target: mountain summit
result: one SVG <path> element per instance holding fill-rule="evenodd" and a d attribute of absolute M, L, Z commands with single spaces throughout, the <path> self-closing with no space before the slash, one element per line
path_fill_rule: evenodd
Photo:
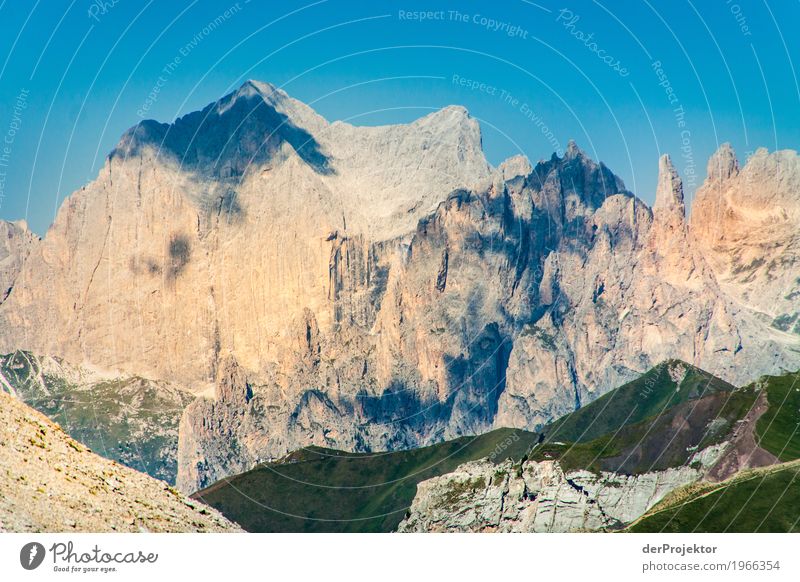
<path fill-rule="evenodd" d="M 701 189 L 687 226 L 680 179 L 668 159 L 662 157 L 654 209 L 637 199 L 604 164 L 593 161 L 572 142 L 565 153 L 534 165 L 519 157 L 491 169 L 482 152 L 480 127 L 462 107 L 449 107 L 403 125 L 364 127 L 328 121 L 272 85 L 250 81 L 233 93 L 168 125 L 144 121 L 125 134 L 96 179 L 65 200 L 45 240 L 32 245 L 21 269 L 11 269 L 10 293 L 0 307 L 0 353 L 22 349 L 181 384 L 216 397 L 197 400 L 185 411 L 180 428 L 178 484 L 192 491 L 221 477 L 309 444 L 358 451 L 406 448 L 505 426 L 534 429 L 670 358 L 681 359 L 740 385 L 765 373 L 800 367 L 800 281 L 794 281 L 800 172 L 796 154 L 757 152 L 740 170 L 725 149 L 715 157 L 718 170 Z"/>

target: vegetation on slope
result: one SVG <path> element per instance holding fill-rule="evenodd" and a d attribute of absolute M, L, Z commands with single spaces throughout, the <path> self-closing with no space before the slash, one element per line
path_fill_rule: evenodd
<path fill-rule="evenodd" d="M 367 454 L 355 454 L 314 447 L 293 453 L 279 462 L 265 464 L 245 473 L 223 480 L 193 496 L 211 505 L 250 532 L 386 532 L 395 530 L 413 500 L 418 482 L 453 471 L 458 466 L 469 461 L 487 457 L 496 462 L 510 458 L 521 459 L 538 438 L 536 434 L 512 429 L 501 429 L 476 437 L 464 437 L 432 446 L 407 451 Z"/>
<path fill-rule="evenodd" d="M 353 454 L 317 448 L 307 449 L 216 484 L 195 495 L 250 531 L 392 531 L 413 499 L 417 482 L 452 471 L 464 462 L 489 456 L 495 462 L 506 458 L 542 460 L 558 459 L 563 468 L 635 474 L 686 465 L 696 451 L 730 439 L 765 389 L 769 408 L 757 424 L 756 435 L 763 447 L 783 460 L 799 458 L 800 443 L 796 431 L 800 417 L 800 392 L 794 384 L 795 375 L 767 378 L 744 388 L 735 387 L 703 371 L 679 361 L 667 361 L 642 376 L 543 428 L 539 435 L 505 428 L 476 438 L 464 438 L 417 450 L 370 454 Z M 787 473 L 766 479 L 753 512 L 763 511 L 762 505 L 776 499 L 780 507 L 791 508 L 776 492 L 787 482 Z M 731 508 L 744 501 L 749 485 L 741 484 L 735 489 Z M 754 524 L 747 511 L 733 525 L 745 530 Z M 759 531 L 782 528 L 771 517 Z M 696 485 L 682 493 L 684 500 L 697 493 Z M 689 526 L 678 520 L 677 532 Z"/>
<path fill-rule="evenodd" d="M 759 446 L 775 456 L 784 463 L 760 469 L 743 471 L 722 483 L 701 483 L 676 491 L 645 516 L 630 526 L 629 530 L 636 532 L 795 532 L 800 531 L 800 480 L 797 475 L 800 470 L 800 374 L 793 373 L 780 376 L 766 376 L 745 390 L 765 391 L 768 407 L 756 423 L 755 434 Z"/>
<path fill-rule="evenodd" d="M 699 369 L 677 361 L 667 361 L 654 368 L 640 378 L 628 383 L 544 428 L 544 441 L 531 455 L 534 460 L 557 459 L 565 470 L 580 469 L 635 474 L 685 465 L 694 452 L 723 441 L 737 423 L 751 409 L 758 395 L 754 387 L 738 389 Z"/>
<path fill-rule="evenodd" d="M 756 434 L 760 446 L 775 455 L 782 461 L 788 461 L 800 458 L 800 372 L 778 376 L 768 376 L 761 379 L 756 385 L 766 389 L 769 408 L 759 419 L 756 426 Z"/>
<path fill-rule="evenodd" d="M 629 527 L 627 531 L 642 533 L 657 532 L 800 532 L 800 462 L 794 462 L 743 472 L 723 483 L 695 485 L 673 495 Z"/>
<path fill-rule="evenodd" d="M 673 406 L 711 394 L 732 392 L 735 387 L 698 368 L 677 360 L 669 360 L 658 365 L 638 378 L 609 392 L 583 407 L 550 424 L 544 431 L 548 436 L 548 441 L 556 440 L 578 442 L 586 442 L 607 434 L 612 434 L 624 426 L 636 423 L 658 415 Z"/>

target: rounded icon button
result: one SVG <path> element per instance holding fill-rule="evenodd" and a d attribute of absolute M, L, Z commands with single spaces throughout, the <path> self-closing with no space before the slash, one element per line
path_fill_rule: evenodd
<path fill-rule="evenodd" d="M 46 553 L 43 545 L 37 542 L 30 542 L 23 546 L 20 552 L 20 562 L 23 568 L 27 570 L 33 570 L 39 567 L 43 561 Z"/>

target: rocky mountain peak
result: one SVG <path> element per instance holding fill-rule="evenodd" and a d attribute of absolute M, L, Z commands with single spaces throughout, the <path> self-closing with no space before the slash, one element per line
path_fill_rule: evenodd
<path fill-rule="evenodd" d="M 663 154 L 659 160 L 659 173 L 655 201 L 653 206 L 653 210 L 656 215 L 660 215 L 664 217 L 678 218 L 683 221 L 685 214 L 684 198 L 682 181 L 668 154 Z"/>
<path fill-rule="evenodd" d="M 111 160 L 139 156 L 149 148 L 157 156 L 171 158 L 180 164 L 181 168 L 214 178 L 238 178 L 252 166 L 260 166 L 276 157 L 286 143 L 291 146 L 301 159 L 321 175 L 331 173 L 328 158 L 314 134 L 319 133 L 329 124 L 309 107 L 290 97 L 284 92 L 270 84 L 247 80 L 240 88 L 201 110 L 180 117 L 170 124 L 147 119 L 128 130 L 110 156 Z"/>
<path fill-rule="evenodd" d="M 530 162 L 526 156 L 520 155 L 516 155 L 503 161 L 497 168 L 504 181 L 508 181 L 517 177 L 529 175 L 533 170 Z"/>
<path fill-rule="evenodd" d="M 567 148 L 563 156 L 567 159 L 573 159 L 582 156 L 586 157 L 584 152 L 578 146 L 574 139 L 570 139 L 568 142 Z"/>
<path fill-rule="evenodd" d="M 722 144 L 714 154 L 710 157 L 707 167 L 707 178 L 710 180 L 726 180 L 739 174 L 739 164 L 731 144 L 726 142 Z"/>
<path fill-rule="evenodd" d="M 434 135 L 443 143 L 447 142 L 456 143 L 462 148 L 472 151 L 482 151 L 482 138 L 479 124 L 469 113 L 467 109 L 461 106 L 450 105 L 429 114 L 407 125 L 387 126 L 402 129 L 420 131 Z"/>
<path fill-rule="evenodd" d="M 661 159 L 654 217 L 605 165 L 586 156 L 573 141 L 561 157 L 555 155 L 530 171 L 524 158 L 514 158 L 492 171 L 481 150 L 480 126 L 463 107 L 446 107 L 407 124 L 356 126 L 342 121 L 331 123 L 271 85 L 251 81 L 202 110 L 167 124 L 142 122 L 133 131 L 128 150 L 111 155 L 114 158 L 96 180 L 66 200 L 48 236 L 33 248 L 9 297 L 0 306 L 0 348 L 21 348 L 80 361 L 89 353 L 95 365 L 181 383 L 197 393 L 216 385 L 217 400 L 203 400 L 186 410 L 178 454 L 187 470 L 183 484 L 197 485 L 308 444 L 377 450 L 420 445 L 448 435 L 476 434 L 494 422 L 493 415 L 514 419 L 517 426 L 535 426 L 554 411 L 567 411 L 655 361 L 678 357 L 748 382 L 755 375 L 798 364 L 797 352 L 762 333 L 761 319 L 727 311 L 728 300 L 704 267 L 706 251 L 687 235 L 682 183 L 668 156 Z M 762 233 L 771 245 L 792 239 L 774 228 L 777 203 L 797 196 L 795 155 L 756 155 L 714 200 L 738 200 L 730 194 L 737 183 L 750 210 L 756 200 L 769 209 L 763 213 L 764 231 L 751 229 L 752 256 L 736 256 L 736 267 L 762 264 Z M 777 257 L 771 269 L 787 276 L 782 296 L 794 297 L 789 281 L 798 269 Z M 722 215 L 738 220 L 722 232 L 744 233 L 735 207 Z M 766 275 L 751 286 L 754 297 L 773 282 Z M 498 174 L 526 176 L 509 184 L 496 185 Z M 116 154 L 138 155 L 132 163 L 115 159 Z M 742 174 L 768 178 L 748 182 Z"/>
<path fill-rule="evenodd" d="M 601 162 L 596 162 L 579 148 L 571 139 L 570 143 L 562 158 L 555 154 L 548 160 L 537 163 L 530 176 L 531 183 L 541 194 L 534 199 L 536 203 L 551 210 L 560 207 L 562 216 L 568 223 L 578 217 L 586 217 L 601 207 L 607 199 L 617 194 L 631 195 L 625 188 L 623 181 Z"/>
<path fill-rule="evenodd" d="M 724 146 L 709 160 L 709 177 L 696 192 L 691 215 L 691 231 L 718 278 L 738 301 L 761 313 L 771 314 L 773 329 L 795 334 L 793 341 L 800 333 L 800 281 L 797 276 L 800 258 L 800 158 L 794 150 L 769 151 L 765 148 L 758 148 L 740 169 L 730 146 Z"/>

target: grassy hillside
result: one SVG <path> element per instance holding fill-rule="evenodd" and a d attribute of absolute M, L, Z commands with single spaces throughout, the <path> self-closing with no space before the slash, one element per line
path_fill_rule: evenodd
<path fill-rule="evenodd" d="M 601 436 L 614 433 L 622 426 L 634 424 L 657 415 L 673 406 L 711 394 L 732 392 L 735 387 L 700 369 L 676 360 L 670 360 L 660 364 L 638 378 L 611 391 L 578 410 L 559 419 L 545 429 L 548 441 L 558 440 L 576 442 L 587 442 Z M 682 369 L 685 375 L 680 380 Z M 675 378 L 680 379 L 679 385 Z"/>
<path fill-rule="evenodd" d="M 632 472 L 682 464 L 687 460 L 687 449 L 723 437 L 752 404 L 756 391 L 740 391 L 707 373 L 680 362 L 668 362 L 543 429 L 541 435 L 520 431 L 500 430 L 475 438 L 464 438 L 417 450 L 365 455 L 313 448 L 294 454 L 280 462 L 267 464 L 195 494 L 250 531 L 392 531 L 412 501 L 418 481 L 452 471 L 463 462 L 494 455 L 495 461 L 510 457 L 559 458 L 569 467 L 612 468 Z M 718 421 L 708 431 L 709 419 L 720 417 Z M 675 429 L 675 418 L 688 419 Z"/>
<path fill-rule="evenodd" d="M 760 446 L 775 455 L 782 461 L 788 461 L 800 458 L 800 373 L 793 373 L 780 376 L 769 376 L 762 379 L 758 384 L 767 390 L 768 409 L 757 422 L 756 433 Z"/>
<path fill-rule="evenodd" d="M 800 532 L 800 462 L 794 462 L 742 473 L 730 480 L 719 484 L 705 484 L 691 487 L 675 493 L 666 501 L 629 527 L 628 531 L 640 533 L 671 532 Z"/>
<path fill-rule="evenodd" d="M 602 470 L 631 474 L 660 470 L 685 464 L 694 452 L 724 440 L 736 424 L 752 407 L 757 397 L 757 390 L 753 387 L 738 389 L 701 370 L 677 361 L 669 361 L 658 366 L 636 380 L 622 386 L 543 429 L 544 441 L 532 454 L 534 460 L 558 459 L 565 470 L 583 468 L 598 472 Z"/>
<path fill-rule="evenodd" d="M 211 505 L 249 531 L 260 532 L 386 532 L 394 530 L 410 505 L 420 481 L 452 471 L 459 465 L 469 461 L 487 457 L 498 462 L 510 458 L 520 459 L 538 439 L 537 434 L 510 429 L 500 429 L 478 437 L 466 437 L 415 450 L 372 454 L 355 454 L 313 447 L 293 454 L 280 462 L 266 464 L 228 480 L 224 480 L 192 496 Z"/>

